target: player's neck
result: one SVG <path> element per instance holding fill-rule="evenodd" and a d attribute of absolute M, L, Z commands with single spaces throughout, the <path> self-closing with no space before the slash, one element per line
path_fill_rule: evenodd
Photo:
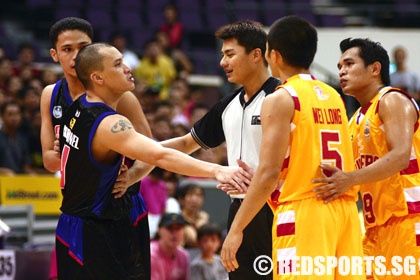
<path fill-rule="evenodd" d="M 85 92 L 85 89 L 83 85 L 78 78 L 70 76 L 66 76 L 66 78 L 69 90 L 70 95 L 72 98 L 72 100 L 75 100 Z"/>
<path fill-rule="evenodd" d="M 309 70 L 309 69 L 298 67 L 285 66 L 281 69 L 280 73 L 280 77 L 282 81 L 283 82 L 287 80 L 291 77 L 295 76 L 299 74 L 311 74 Z"/>
<path fill-rule="evenodd" d="M 92 89 L 94 90 L 86 90 L 86 94 L 87 96 L 86 100 L 89 102 L 101 102 L 107 105 L 113 109 L 116 110 L 117 105 L 120 98 L 120 96 L 113 95 L 112 93 L 110 94 L 104 94 L 103 90 L 102 92 L 101 92 L 96 89 Z M 97 93 L 100 92 L 100 94 Z"/>
<path fill-rule="evenodd" d="M 373 81 L 369 85 L 362 89 L 363 90 L 358 91 L 358 94 L 355 96 L 358 101 L 362 107 L 368 104 L 379 92 L 384 86 L 382 83 Z"/>

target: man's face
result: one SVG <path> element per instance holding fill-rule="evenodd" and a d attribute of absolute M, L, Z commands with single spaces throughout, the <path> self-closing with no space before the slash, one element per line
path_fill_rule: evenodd
<path fill-rule="evenodd" d="M 159 230 L 158 230 L 160 238 L 162 245 L 169 249 L 176 250 L 177 247 L 181 245 L 184 239 L 184 225 L 178 224 L 175 223 L 166 227 L 159 227 Z"/>
<path fill-rule="evenodd" d="M 227 80 L 231 83 L 244 84 L 253 72 L 254 70 L 253 56 L 251 51 L 248 55 L 244 47 L 238 44 L 237 39 L 231 38 L 233 39 L 227 39 L 223 41 L 222 49 L 221 51 L 222 57 L 220 61 L 220 65 L 226 73 Z"/>
<path fill-rule="evenodd" d="M 372 81 L 370 71 L 371 66 L 365 66 L 364 62 L 359 55 L 359 47 L 354 47 L 347 50 L 342 54 L 338 64 L 340 83 L 342 89 L 345 94 L 354 96 L 363 88 L 367 87 Z"/>
<path fill-rule="evenodd" d="M 101 50 L 104 56 L 103 62 L 104 70 L 98 72 L 103 79 L 106 86 L 113 92 L 121 94 L 127 91 L 133 90 L 135 86 L 134 79 L 131 73 L 131 69 L 123 63 L 123 57 L 121 53 L 114 47 L 110 48 L 106 47 Z"/>
<path fill-rule="evenodd" d="M 81 48 L 92 43 L 92 41 L 87 34 L 79 30 L 68 30 L 59 34 L 55 49 L 51 49 L 50 53 L 52 57 L 55 62 L 59 62 L 62 68 L 64 73 L 71 76 L 77 77 L 75 69 L 75 60 L 77 55 Z"/>
<path fill-rule="evenodd" d="M 4 126 L 8 128 L 9 129 L 17 129 L 20 125 L 22 120 L 22 116 L 20 107 L 16 104 L 12 104 L 7 106 L 3 114 L 3 118 Z"/>
<path fill-rule="evenodd" d="M 30 48 L 23 48 L 19 54 L 19 60 L 22 64 L 27 65 L 31 64 L 34 60 L 35 56 L 34 50 Z"/>

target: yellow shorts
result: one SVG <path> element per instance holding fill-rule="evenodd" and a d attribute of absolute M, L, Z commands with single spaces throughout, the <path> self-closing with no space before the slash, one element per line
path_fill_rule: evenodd
<path fill-rule="evenodd" d="M 363 264 L 357 269 L 350 271 L 339 270 L 339 267 L 347 268 L 346 261 L 357 258 L 359 262 L 363 259 L 362 236 L 356 203 L 348 197 L 341 197 L 327 204 L 320 200 L 313 198 L 279 204 L 274 214 L 273 229 L 273 279 L 365 279 Z M 341 266 L 337 264 L 342 261 Z"/>
<path fill-rule="evenodd" d="M 392 217 L 383 225 L 370 228 L 367 229 L 363 240 L 364 252 L 366 256 L 372 257 L 376 257 L 372 263 L 371 271 L 366 270 L 367 279 L 385 279 L 389 280 L 394 279 L 420 279 L 419 267 L 420 265 L 420 214 L 412 214 L 402 217 Z"/>

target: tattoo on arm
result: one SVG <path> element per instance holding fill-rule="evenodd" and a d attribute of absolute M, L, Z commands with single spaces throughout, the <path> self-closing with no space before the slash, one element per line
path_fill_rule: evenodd
<path fill-rule="evenodd" d="M 127 129 L 132 129 L 133 127 L 129 121 L 122 120 L 118 120 L 112 127 L 111 130 L 112 133 L 117 133 L 123 131 L 125 131 Z"/>

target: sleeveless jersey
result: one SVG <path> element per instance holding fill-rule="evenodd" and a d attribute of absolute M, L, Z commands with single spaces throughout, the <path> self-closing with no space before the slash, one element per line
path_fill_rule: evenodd
<path fill-rule="evenodd" d="M 73 102 L 73 101 L 69 92 L 68 85 L 66 80 L 67 79 L 63 78 L 57 82 L 54 87 L 52 93 L 50 104 L 50 113 L 53 126 L 55 134 L 59 133 L 60 123 L 61 123 L 61 119 L 63 115 Z"/>
<path fill-rule="evenodd" d="M 354 170 L 352 150 L 345 106 L 341 97 L 335 89 L 307 74 L 299 74 L 290 78 L 277 88 L 284 88 L 293 98 L 295 105 L 294 115 L 291 124 L 291 133 L 289 146 L 282 168 L 281 178 L 285 180 L 280 190 L 279 202 L 295 201 L 314 197 L 313 188 L 317 186 L 311 182 L 315 178 L 323 176 L 319 167 L 321 163 L 331 164 L 346 172 Z M 352 187 L 345 194 L 357 200 L 358 187 Z"/>
<path fill-rule="evenodd" d="M 364 184 L 360 185 L 360 191 L 363 204 L 365 227 L 368 228 L 375 226 L 383 225 L 393 216 L 400 217 L 412 213 L 420 213 L 420 174 L 419 169 L 420 147 L 420 141 L 419 120 L 415 126 L 411 156 L 408 168 L 383 180 L 372 183 Z M 397 91 L 402 93 L 410 99 L 418 111 L 418 108 L 415 101 L 409 95 L 397 88 L 385 87 L 365 106 L 357 110 L 350 121 L 350 129 L 356 168 L 360 169 L 369 165 L 377 160 L 389 152 L 386 142 L 386 136 L 383 124 L 378 115 L 380 102 L 384 95 L 391 91 Z"/>
<path fill-rule="evenodd" d="M 62 129 L 60 129 L 60 147 L 62 152 L 61 161 L 61 184 L 63 196 L 61 211 L 65 214 L 84 218 L 119 219 L 124 212 L 124 208 L 118 205 L 120 199 L 114 199 L 111 193 L 117 177 L 122 160 L 122 156 L 119 156 L 112 165 L 107 165 L 97 162 L 94 158 L 91 150 L 93 138 L 99 124 L 105 117 L 116 113 L 113 109 L 102 103 L 89 103 L 86 99 L 86 95 L 81 95 L 67 110 L 62 119 Z"/>

